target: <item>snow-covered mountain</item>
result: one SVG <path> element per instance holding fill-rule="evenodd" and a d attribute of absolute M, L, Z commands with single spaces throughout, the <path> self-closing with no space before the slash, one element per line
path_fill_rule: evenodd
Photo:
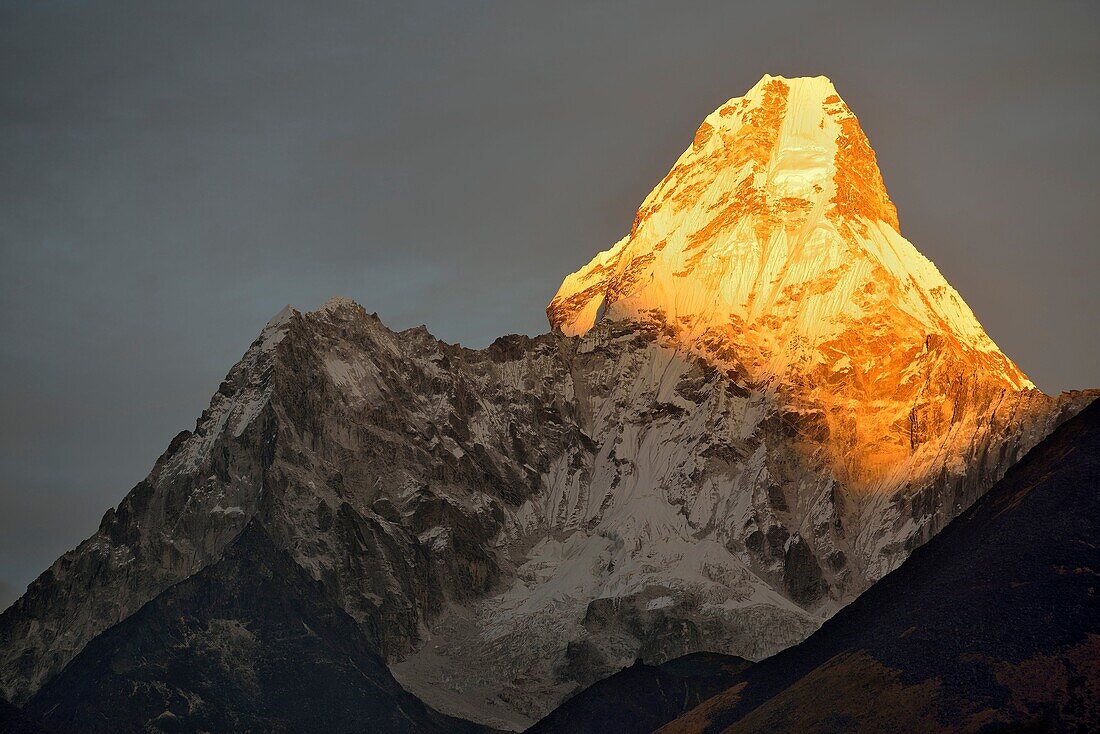
<path fill-rule="evenodd" d="M 666 325 L 680 345 L 757 383 L 786 393 L 807 418 L 829 431 L 830 467 L 846 487 L 866 492 L 890 491 L 938 463 L 945 434 L 961 408 L 986 410 L 1002 394 L 1035 387 L 992 342 L 965 303 L 929 260 L 900 234 L 897 213 L 885 189 L 874 154 L 858 122 L 826 77 L 790 80 L 765 76 L 746 96 L 731 100 L 704 120 L 691 145 L 641 205 L 630 234 L 565 280 L 547 311 L 553 326 L 568 334 L 582 334 L 601 318 L 647 320 Z"/>
<path fill-rule="evenodd" d="M 98 532 L 49 568 L 0 619 L 0 689 L 20 703 L 65 666 L 90 640 L 170 587 L 213 564 L 252 518 L 353 617 L 404 686 L 440 712 L 517 729 L 548 713 L 565 695 L 642 657 L 653 663 L 699 649 L 758 659 L 798 642 L 968 506 L 1030 447 L 1096 396 L 1094 392 L 1044 396 L 993 344 L 960 297 L 902 235 L 866 137 L 828 80 L 767 78 L 708 117 L 670 174 L 644 201 L 629 235 L 565 281 L 548 309 L 552 333 L 532 338 L 511 335 L 478 352 L 438 341 L 422 328 L 395 333 L 348 299 L 333 299 L 313 313 L 287 308 L 271 321 L 224 381 L 194 429 L 178 435 L 144 481 L 105 517 Z"/>

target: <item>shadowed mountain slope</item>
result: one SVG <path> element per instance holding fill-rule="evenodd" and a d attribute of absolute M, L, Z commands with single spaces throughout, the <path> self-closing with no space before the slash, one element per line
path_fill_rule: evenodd
<path fill-rule="evenodd" d="M 303 732 L 477 732 L 485 729 L 434 712 L 399 686 L 351 618 L 328 599 L 320 582 L 314 581 L 275 545 L 255 521 L 247 526 L 220 561 L 159 595 L 131 617 L 98 636 L 28 703 L 25 710 L 60 731 L 97 732 L 139 731 L 190 732 L 208 731 Z"/>
<path fill-rule="evenodd" d="M 1100 402 L 1095 402 L 1033 449 L 970 509 L 806 641 L 748 669 L 730 688 L 663 728 L 661 732 L 708 732 L 975 731 L 1024 730 L 1100 731 Z"/>
<path fill-rule="evenodd" d="M 51 734 L 48 730 L 32 720 L 17 707 L 5 700 L 0 699 L 0 731 L 4 734 Z"/>
<path fill-rule="evenodd" d="M 750 662 L 740 658 L 710 653 L 693 653 L 656 666 L 648 665 L 639 660 L 633 665 L 591 686 L 569 699 L 530 729 L 526 734 L 604 734 L 617 731 L 650 731 L 669 721 L 731 685 Z"/>

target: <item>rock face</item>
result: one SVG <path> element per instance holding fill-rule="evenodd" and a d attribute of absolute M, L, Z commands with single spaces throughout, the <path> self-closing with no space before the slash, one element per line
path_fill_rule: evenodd
<path fill-rule="evenodd" d="M 920 731 L 925 732 L 1028 731 L 1100 731 L 1100 515 L 1100 404 L 1095 402 L 1037 446 L 982 498 L 903 564 L 826 623 L 811 639 L 740 672 L 727 689 L 660 730 L 666 734 L 709 731 L 752 732 Z M 598 696 L 589 708 L 596 711 L 604 700 Z"/>
<path fill-rule="evenodd" d="M 630 237 L 567 280 L 549 309 L 553 332 L 536 338 L 506 336 L 479 352 L 441 343 L 420 327 L 395 334 L 348 299 L 334 299 L 313 313 L 285 309 L 268 325 L 227 377 L 192 431 L 179 434 L 145 480 L 105 517 L 97 533 L 54 563 L 0 619 L 0 693 L 21 704 L 97 636 L 172 585 L 210 566 L 252 518 L 349 614 L 405 687 L 442 712 L 506 728 L 524 728 L 573 691 L 642 658 L 652 663 L 702 649 L 757 660 L 798 642 L 967 507 L 1030 447 L 1087 402 L 1086 394 L 1043 395 L 993 346 L 956 293 L 901 236 L 865 138 L 827 81 L 766 79 L 710 117 L 670 176 L 645 202 Z"/>
<path fill-rule="evenodd" d="M 483 728 L 435 713 L 399 687 L 354 620 L 331 601 L 323 587 L 274 545 L 261 526 L 253 521 L 230 546 L 219 561 L 164 592 L 121 623 L 98 636 L 32 698 L 24 709 L 58 731 L 103 732 L 229 732 L 480 732 Z"/>

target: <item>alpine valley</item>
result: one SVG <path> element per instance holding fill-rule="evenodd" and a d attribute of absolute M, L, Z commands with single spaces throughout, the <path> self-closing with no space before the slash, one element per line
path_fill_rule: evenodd
<path fill-rule="evenodd" d="M 738 680 L 745 666 L 798 644 L 972 505 L 1029 450 L 1100 395 L 1097 390 L 1046 396 L 1002 353 L 937 268 L 904 238 L 865 133 L 828 79 L 767 77 L 708 116 L 669 173 L 642 202 L 629 234 L 565 279 L 547 310 L 551 331 L 538 337 L 505 336 L 480 351 L 438 341 L 422 327 L 395 333 L 351 300 L 336 297 L 310 313 L 287 307 L 271 320 L 228 374 L 192 431 L 183 431 L 91 537 L 55 561 L 0 618 L 0 694 L 43 725 L 61 731 L 112 731 L 112 712 L 127 711 L 123 730 L 422 731 L 524 730 L 581 689 L 621 671 L 617 690 L 651 686 L 665 722 Z"/>

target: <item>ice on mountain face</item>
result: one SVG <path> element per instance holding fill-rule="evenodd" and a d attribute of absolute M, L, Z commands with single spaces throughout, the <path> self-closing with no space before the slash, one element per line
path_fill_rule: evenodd
<path fill-rule="evenodd" d="M 287 323 L 297 311 L 292 305 L 287 304 L 274 316 L 268 322 L 264 328 L 265 332 L 269 330 L 276 329 Z"/>
<path fill-rule="evenodd" d="M 291 319 L 299 312 L 288 304 L 281 309 L 275 316 L 270 319 L 261 332 L 261 340 L 260 351 L 265 352 L 270 350 L 282 340 L 286 333 L 286 328 Z"/>

